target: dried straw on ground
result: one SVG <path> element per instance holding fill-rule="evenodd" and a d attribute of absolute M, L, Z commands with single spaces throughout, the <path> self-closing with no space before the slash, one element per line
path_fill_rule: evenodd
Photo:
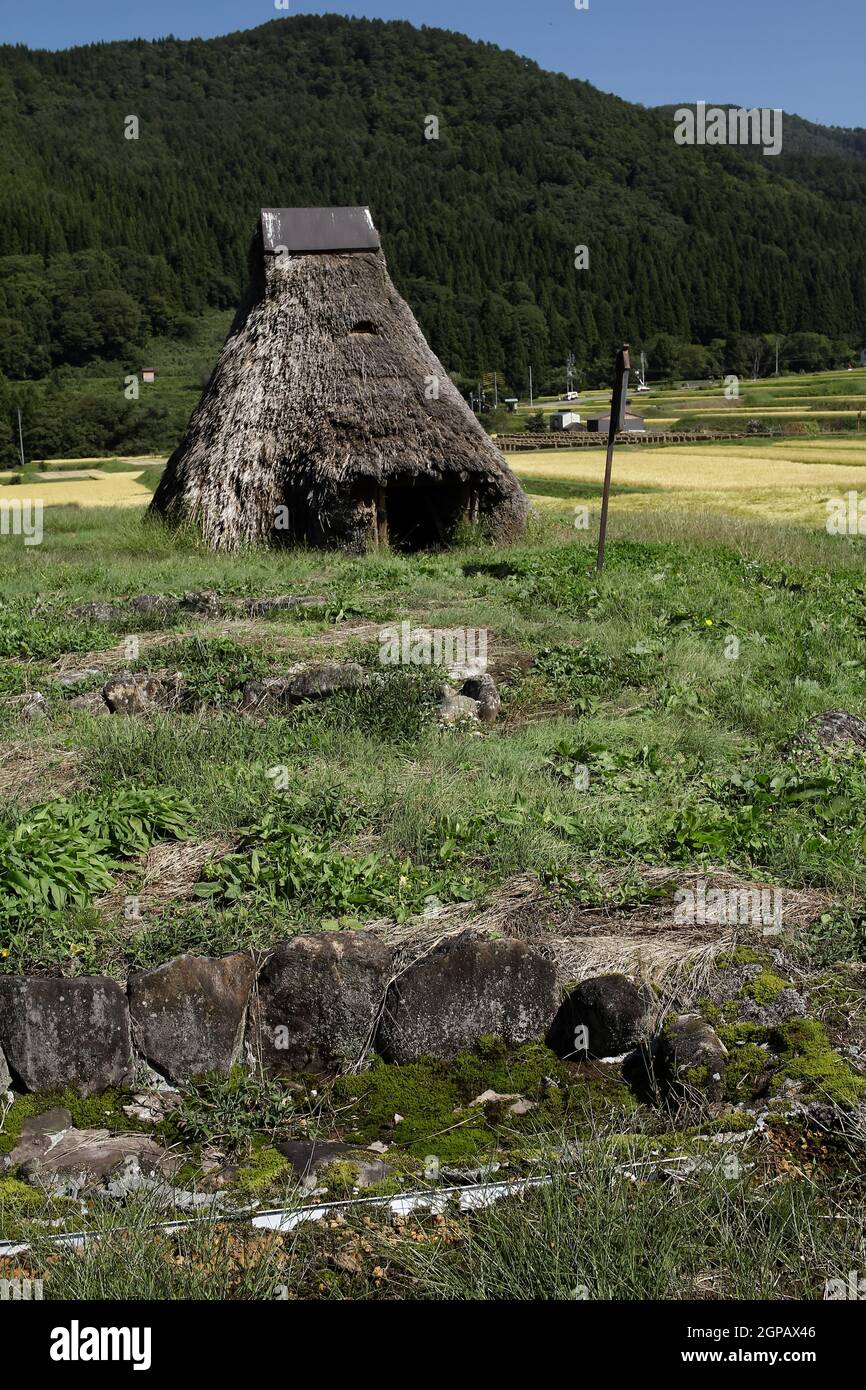
<path fill-rule="evenodd" d="M 510 543 L 523 532 L 528 509 L 525 494 L 426 342 L 409 306 L 395 290 L 367 210 L 332 210 L 366 215 L 375 248 L 275 254 L 260 224 L 251 251 L 251 285 L 228 336 L 213 377 L 165 471 L 152 506 L 171 523 L 193 522 L 212 549 L 235 550 L 252 543 L 334 545 L 359 552 L 387 542 L 398 548 L 419 548 L 447 543 L 463 521 L 485 524 L 493 539 Z M 318 210 L 278 210 L 283 219 Z"/>
<path fill-rule="evenodd" d="M 592 907 L 553 901 L 534 874 L 515 875 L 500 886 L 488 904 L 458 903 L 440 908 L 433 914 L 400 922 L 384 919 L 367 924 L 366 930 L 380 937 L 398 951 L 398 971 L 429 950 L 440 940 L 467 930 L 476 935 L 518 937 L 537 945 L 554 960 L 561 986 L 565 987 L 597 974 L 621 972 L 674 993 L 682 1004 L 693 1002 L 705 989 L 717 957 L 738 944 L 767 946 L 760 924 L 717 925 L 712 923 L 677 924 L 670 896 L 627 908 L 612 906 Z M 707 889 L 759 891 L 769 886 L 752 882 L 716 865 L 699 868 L 640 866 L 640 877 L 648 886 L 695 889 L 702 880 Z M 782 921 L 786 932 L 793 933 L 819 918 L 832 902 L 832 893 L 808 888 L 782 889 Z M 599 886 L 611 891 L 622 880 L 622 869 L 613 868 L 598 873 Z"/>

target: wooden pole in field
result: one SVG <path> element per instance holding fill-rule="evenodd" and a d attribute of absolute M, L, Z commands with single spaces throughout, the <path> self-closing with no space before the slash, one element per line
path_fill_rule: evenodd
<path fill-rule="evenodd" d="M 624 427 L 628 380 L 630 366 L 629 345 L 625 344 L 617 353 L 611 403 L 605 471 L 596 569 L 601 572 L 604 562 L 607 521 L 615 435 Z"/>

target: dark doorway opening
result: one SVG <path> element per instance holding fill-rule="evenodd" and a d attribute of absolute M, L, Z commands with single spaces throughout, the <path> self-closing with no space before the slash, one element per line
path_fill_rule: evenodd
<path fill-rule="evenodd" d="M 461 520 L 467 515 L 469 503 L 469 486 L 459 480 L 434 483 L 398 475 L 379 491 L 377 502 L 377 524 L 380 544 L 387 542 L 395 550 L 411 551 L 440 548 L 451 543 Z"/>

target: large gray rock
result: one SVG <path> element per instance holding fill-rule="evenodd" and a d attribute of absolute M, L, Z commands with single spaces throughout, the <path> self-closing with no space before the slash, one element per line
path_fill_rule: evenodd
<path fill-rule="evenodd" d="M 477 721 L 480 717 L 480 708 L 478 702 L 469 696 L 456 693 L 449 686 L 444 685 L 442 691 L 437 713 L 439 722 L 446 725 L 460 724 L 464 721 Z"/>
<path fill-rule="evenodd" d="M 102 696 L 110 712 L 131 715 L 145 714 L 155 710 L 172 708 L 178 705 L 181 699 L 184 684 L 183 677 L 178 673 L 167 676 L 157 676 L 147 672 L 123 671 L 111 677 L 102 688 Z"/>
<path fill-rule="evenodd" d="M 76 605 L 71 610 L 71 615 L 79 621 L 95 625 L 112 625 L 122 622 L 124 618 L 124 610 L 122 606 L 105 601 L 95 601 Z"/>
<path fill-rule="evenodd" d="M 299 704 L 305 701 L 325 698 L 343 690 L 356 690 L 368 683 L 368 676 L 363 667 L 353 662 L 332 662 L 313 666 L 286 676 L 250 680 L 245 683 L 242 695 L 241 710 L 264 712 Z"/>
<path fill-rule="evenodd" d="M 144 619 L 161 621 L 174 616 L 178 608 L 178 600 L 168 596 L 155 594 L 143 594 L 133 597 L 130 601 L 130 609 L 139 617 Z"/>
<path fill-rule="evenodd" d="M 45 695 L 38 691 L 29 691 L 24 693 L 8 696 L 0 702 L 4 707 L 15 711 L 19 720 L 23 722 L 29 722 L 45 718 L 49 711 L 48 702 Z"/>
<path fill-rule="evenodd" d="M 64 688 L 71 687 L 91 681 L 103 674 L 99 668 L 89 667 L 73 668 L 51 674 L 51 679 L 54 684 Z"/>
<path fill-rule="evenodd" d="M 403 1062 L 422 1056 L 449 1057 L 487 1035 L 495 1035 L 510 1045 L 544 1037 L 558 1005 L 555 964 L 523 941 L 507 939 L 490 940 L 463 933 L 440 943 L 434 950 L 407 968 L 390 987 L 376 1045 L 388 1061 Z"/>
<path fill-rule="evenodd" d="M 255 1060 L 276 1071 L 329 1071 L 357 1058 L 371 1039 L 390 975 L 392 954 L 382 943 L 364 935 L 347 932 L 302 936 L 277 947 L 261 971 L 250 1014 L 249 1047 Z"/>
<path fill-rule="evenodd" d="M 117 982 L 100 976 L 75 979 L 14 977 L 0 977 L 0 1043 L 14 1078 L 28 1091 L 40 1091 L 71 1086 L 86 1096 L 125 1082 L 131 1073 L 129 1015 L 126 994 Z"/>
<path fill-rule="evenodd" d="M 88 713 L 94 716 L 106 716 L 112 713 L 100 689 L 80 693 L 72 697 L 68 702 L 69 707 Z"/>
<path fill-rule="evenodd" d="M 690 1103 L 717 1102 L 723 1098 L 727 1050 L 711 1025 L 698 1014 L 678 1015 L 667 1020 L 658 1039 L 656 1054 L 656 1063 L 662 1084 L 674 1098 Z"/>
<path fill-rule="evenodd" d="M 313 1190 L 318 1184 L 320 1174 L 332 1164 L 337 1162 L 350 1164 L 354 1171 L 353 1184 L 359 1188 L 367 1188 L 387 1177 L 394 1170 L 379 1158 L 359 1152 L 357 1148 L 338 1141 L 298 1140 L 275 1142 L 276 1149 L 289 1160 L 301 1184 Z"/>
<path fill-rule="evenodd" d="M 12 1080 L 5 1057 L 0 1047 L 0 1093 L 4 1093 L 10 1089 L 12 1084 Z"/>
<path fill-rule="evenodd" d="M 561 1058 L 573 1058 L 582 1055 L 598 1058 L 617 1057 L 637 1043 L 649 1002 L 649 997 L 622 974 L 607 974 L 582 981 L 561 1004 L 548 1034 L 547 1043 Z"/>
<path fill-rule="evenodd" d="M 175 1083 L 212 1072 L 227 1074 L 242 1055 L 244 1020 L 256 968 L 252 955 L 238 952 L 215 960 L 186 953 L 156 968 L 132 975 L 129 982 L 130 1013 L 135 1043 L 150 1064 Z"/>

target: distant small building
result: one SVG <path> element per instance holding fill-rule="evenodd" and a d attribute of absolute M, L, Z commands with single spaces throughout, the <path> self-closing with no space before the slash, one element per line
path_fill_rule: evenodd
<path fill-rule="evenodd" d="M 152 368 L 143 367 L 141 370 L 142 381 L 145 383 L 154 383 L 155 379 L 155 370 Z"/>
<path fill-rule="evenodd" d="M 505 404 L 510 414 L 511 413 L 515 413 L 519 398 L 515 397 L 507 397 L 505 400 Z"/>
<path fill-rule="evenodd" d="M 549 425 L 551 430 L 556 431 L 568 430 L 580 427 L 581 423 L 581 417 L 579 413 L 571 411 L 561 411 L 552 413 L 549 420 Z"/>
<path fill-rule="evenodd" d="M 623 432 L 645 432 L 645 421 L 643 416 L 627 410 L 625 414 L 625 418 Z M 591 431 L 607 433 L 610 427 L 610 412 L 596 417 L 590 418 L 587 422 L 587 429 Z"/>

